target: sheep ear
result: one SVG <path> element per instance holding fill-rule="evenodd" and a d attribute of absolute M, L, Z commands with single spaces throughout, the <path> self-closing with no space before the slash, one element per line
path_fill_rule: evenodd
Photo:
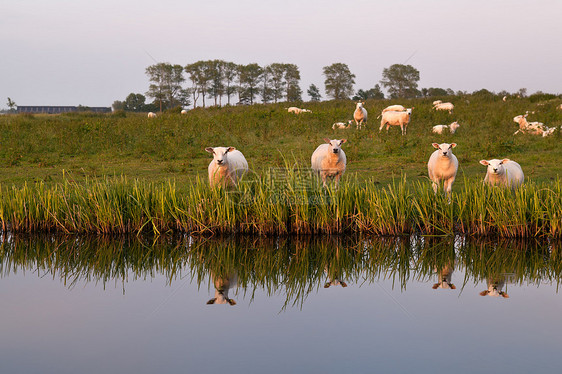
<path fill-rule="evenodd" d="M 450 148 L 454 148 L 458 145 L 456 143 L 452 143 L 451 145 L 450 143 Z"/>
<path fill-rule="evenodd" d="M 449 284 L 450 288 L 454 290 L 455 288 L 456 290 L 456 286 L 453 284 Z"/>
<path fill-rule="evenodd" d="M 346 286 L 347 288 L 347 284 L 344 282 L 340 282 L 341 286 L 345 288 Z"/>
<path fill-rule="evenodd" d="M 510 159 L 506 159 L 508 158 L 504 159 L 499 163 L 502 164 L 506 163 L 510 161 Z"/>
<path fill-rule="evenodd" d="M 324 288 L 329 288 L 330 287 L 330 283 L 328 282 L 327 281 L 324 285 Z"/>
<path fill-rule="evenodd" d="M 509 295 L 507 293 L 503 292 L 502 291 L 501 296 L 504 298 L 509 298 Z"/>
<path fill-rule="evenodd" d="M 327 138 L 322 139 L 327 143 L 330 144 L 331 142 L 331 140 Z"/>
<path fill-rule="evenodd" d="M 237 149 L 234 147 L 228 147 L 227 152 L 231 152 Z"/>
<path fill-rule="evenodd" d="M 216 300 L 216 298 L 212 298 L 214 299 L 211 299 L 206 303 L 207 305 L 214 304 Z"/>
<path fill-rule="evenodd" d="M 488 293 L 488 291 L 486 290 L 481 292 L 478 294 L 481 296 L 486 296 Z"/>
<path fill-rule="evenodd" d="M 485 166 L 489 165 L 489 162 L 486 160 L 480 160 L 479 163 Z"/>
<path fill-rule="evenodd" d="M 214 154 L 214 149 L 212 147 L 208 147 L 204 149 L 206 150 L 206 151 L 210 153 Z"/>
<path fill-rule="evenodd" d="M 347 139 L 341 139 L 340 141 L 340 145 L 347 142 Z"/>
<path fill-rule="evenodd" d="M 437 143 L 432 143 L 432 146 L 437 149 L 439 149 L 439 144 Z"/>
<path fill-rule="evenodd" d="M 228 299 L 228 302 L 231 306 L 236 305 L 236 301 L 232 299 Z"/>
<path fill-rule="evenodd" d="M 432 289 L 437 289 L 439 285 L 440 284 L 436 283 L 432 286 Z"/>

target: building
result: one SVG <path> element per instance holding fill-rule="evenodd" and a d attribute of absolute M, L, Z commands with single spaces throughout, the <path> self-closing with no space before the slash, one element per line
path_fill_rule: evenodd
<path fill-rule="evenodd" d="M 74 106 L 21 106 L 17 105 L 17 113 L 21 113 L 38 114 L 42 113 L 45 114 L 57 114 L 71 112 L 84 112 L 84 111 L 100 113 L 109 113 L 112 111 L 111 107 L 96 107 Z"/>

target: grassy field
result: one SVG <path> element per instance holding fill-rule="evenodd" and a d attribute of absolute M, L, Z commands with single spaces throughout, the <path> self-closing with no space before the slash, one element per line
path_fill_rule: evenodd
<path fill-rule="evenodd" d="M 355 105 L 352 101 L 311 103 L 303 106 L 314 111 L 297 116 L 286 112 L 287 103 L 251 106 L 196 109 L 185 115 L 165 113 L 155 119 L 148 119 L 145 114 L 123 113 L 108 115 L 81 113 L 57 115 L 0 115 L 0 185 L 7 186 L 39 182 L 51 185 L 68 179 L 80 182 L 86 179 L 117 175 L 158 183 L 174 180 L 178 189 L 186 188 L 199 175 L 206 179 L 206 170 L 211 158 L 204 148 L 210 146 L 234 146 L 244 153 L 254 171 L 261 175 L 272 167 L 283 167 L 286 163 L 309 167 L 311 154 L 324 138 L 348 138 L 343 148 L 347 154 L 348 168 L 344 178 L 370 179 L 385 186 L 394 178 L 407 177 L 409 182 L 427 178 L 427 161 L 433 150 L 431 142 L 457 142 L 455 151 L 460 163 L 459 177 L 452 190 L 462 188 L 463 178 L 484 177 L 485 168 L 477 162 L 481 159 L 508 157 L 520 163 L 528 180 L 539 182 L 553 180 L 562 173 L 562 150 L 559 131 L 549 138 L 526 135 L 512 135 L 518 127 L 511 118 L 530 110 L 529 120 L 542 122 L 551 127 L 562 125 L 562 111 L 555 109 L 562 99 L 543 101 L 526 98 L 511 98 L 505 103 L 500 97 L 470 95 L 439 98 L 456 104 L 453 114 L 431 110 L 431 103 L 435 98 L 428 99 L 367 101 L 365 105 L 370 115 L 366 129 L 331 130 L 332 123 L 351 119 Z M 389 133 L 377 131 L 380 123 L 376 118 L 383 107 L 397 103 L 414 108 L 407 136 L 401 136 L 398 128 L 391 128 Z M 437 124 L 448 124 L 456 120 L 462 125 L 456 134 L 434 135 L 430 128 Z"/>

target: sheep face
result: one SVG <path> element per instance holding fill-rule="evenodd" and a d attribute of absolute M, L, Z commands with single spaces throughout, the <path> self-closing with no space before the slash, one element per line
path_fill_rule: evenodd
<path fill-rule="evenodd" d="M 452 148 L 456 147 L 456 143 L 450 143 L 452 144 L 446 143 L 439 144 L 437 143 L 432 143 L 433 147 L 439 150 L 439 156 L 442 157 L 450 157 L 451 154 L 452 156 Z"/>
<path fill-rule="evenodd" d="M 326 143 L 330 145 L 330 153 L 337 154 L 339 154 L 341 151 L 341 145 L 347 141 L 346 139 L 336 140 L 338 139 L 332 140 L 325 138 Z"/>
<path fill-rule="evenodd" d="M 233 147 L 209 147 L 205 150 L 213 155 L 213 160 L 218 166 L 226 165 L 228 158 L 228 153 L 233 151 L 236 149 Z"/>
<path fill-rule="evenodd" d="M 482 160 L 481 159 L 480 164 L 487 166 L 487 170 L 489 174 L 496 175 L 502 175 L 506 172 L 505 171 L 503 164 L 511 160 L 507 159 L 500 160 L 496 159 L 491 160 Z"/>
<path fill-rule="evenodd" d="M 358 102 L 356 105 L 356 109 L 362 108 L 363 106 L 363 102 Z"/>

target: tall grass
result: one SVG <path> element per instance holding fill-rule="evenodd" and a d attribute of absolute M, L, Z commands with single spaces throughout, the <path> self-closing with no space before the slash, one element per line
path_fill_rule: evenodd
<path fill-rule="evenodd" d="M 123 178 L 108 178 L 80 183 L 68 181 L 48 187 L 41 183 L 20 187 L 0 187 L 0 221 L 5 231 L 18 232 L 47 232 L 111 234 L 151 232 L 155 234 L 184 233 L 195 235 L 212 235 L 236 233 L 270 235 L 294 235 L 362 233 L 394 236 L 407 234 L 518 237 L 562 237 L 562 183 L 559 179 L 551 183 L 528 183 L 514 191 L 484 185 L 478 180 L 465 180 L 463 189 L 454 193 L 450 201 L 443 193 L 434 194 L 428 183 L 416 181 L 412 183 L 403 178 L 383 187 L 376 185 L 372 180 L 360 181 L 350 175 L 337 187 L 322 188 L 320 183 L 304 169 L 288 167 L 280 183 L 271 172 L 265 171 L 242 181 L 236 189 L 209 188 L 208 182 L 198 179 L 179 192 L 174 182 L 154 183 Z"/>

